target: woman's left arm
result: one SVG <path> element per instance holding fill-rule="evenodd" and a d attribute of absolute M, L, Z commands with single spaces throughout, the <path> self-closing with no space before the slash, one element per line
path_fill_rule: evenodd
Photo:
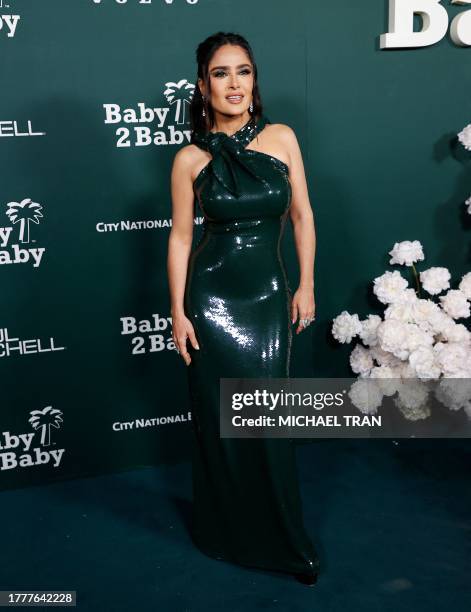
<path fill-rule="evenodd" d="M 315 314 L 314 279 L 314 266 L 316 246 L 316 236 L 313 211 L 311 207 L 301 151 L 294 131 L 288 125 L 283 125 L 280 134 L 285 149 L 289 156 L 289 173 L 292 190 L 292 198 L 290 210 L 290 216 L 293 226 L 296 250 L 299 263 L 300 273 L 299 287 L 293 295 L 292 306 L 292 323 L 296 322 L 297 316 L 301 319 L 311 319 Z M 304 329 L 299 322 L 295 334 L 300 333 Z"/>

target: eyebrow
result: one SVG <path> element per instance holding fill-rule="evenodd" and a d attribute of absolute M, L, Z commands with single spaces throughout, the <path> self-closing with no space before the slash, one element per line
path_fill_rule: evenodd
<path fill-rule="evenodd" d="M 216 66 L 210 69 L 211 71 L 217 69 L 227 69 L 231 67 L 229 66 Z M 251 67 L 250 64 L 245 63 L 237 66 L 236 68 L 241 68 L 247 66 L 247 67 Z"/>

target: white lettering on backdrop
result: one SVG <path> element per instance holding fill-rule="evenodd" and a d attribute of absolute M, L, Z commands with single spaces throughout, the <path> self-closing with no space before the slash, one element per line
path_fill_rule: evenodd
<path fill-rule="evenodd" d="M 389 0 L 389 32 L 380 35 L 380 49 L 397 48 L 425 47 L 435 44 L 445 37 L 449 23 L 448 13 L 444 7 L 440 4 L 441 0 Z M 450 35 L 452 40 L 456 45 L 464 47 L 471 46 L 471 10 L 467 10 L 455 16 L 450 26 Z M 417 13 L 422 19 L 422 29 L 414 32 L 414 17 Z M 471 0 L 452 0 L 452 4 L 471 6 Z"/>

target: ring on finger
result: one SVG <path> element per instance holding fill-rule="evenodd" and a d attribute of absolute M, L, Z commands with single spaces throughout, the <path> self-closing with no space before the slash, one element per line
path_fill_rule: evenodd
<path fill-rule="evenodd" d="M 309 319 L 307 318 L 300 319 L 300 325 L 305 328 L 306 327 L 310 325 L 315 319 L 315 316 L 314 316 Z"/>

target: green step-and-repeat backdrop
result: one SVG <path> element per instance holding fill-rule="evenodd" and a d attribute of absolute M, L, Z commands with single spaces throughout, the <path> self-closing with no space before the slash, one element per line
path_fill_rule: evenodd
<path fill-rule="evenodd" d="M 196 46 L 216 31 L 232 31 L 246 36 L 255 53 L 264 108 L 270 121 L 286 123 L 295 130 L 302 150 L 317 232 L 315 279 L 317 321 L 305 333 L 294 337 L 291 376 L 350 376 L 348 348 L 333 341 L 331 320 L 343 310 L 367 315 L 380 307 L 371 292 L 371 281 L 388 267 L 388 252 L 396 241 L 420 239 L 426 252 L 426 266 L 445 265 L 458 277 L 469 269 L 471 224 L 461 205 L 471 191 L 469 163 L 456 144 L 456 133 L 471 121 L 471 49 L 457 42 L 449 23 L 463 14 L 458 31 L 465 39 L 471 23 L 466 3 L 418 2 L 430 8 L 435 39 L 420 42 L 420 31 L 426 27 L 426 14 L 410 14 L 418 46 L 393 43 L 386 49 L 380 35 L 394 31 L 388 0 L 291 0 L 0 0 L 0 369 L 1 375 L 0 488 L 33 485 L 138 466 L 189 460 L 191 416 L 185 363 L 174 351 L 166 269 L 167 244 L 171 223 L 170 170 L 176 150 L 190 141 L 188 106 L 196 84 Z M 286 227 L 283 252 L 292 287 L 296 287 L 298 271 L 291 226 Z M 201 230 L 202 213 L 195 205 L 195 242 Z"/>

